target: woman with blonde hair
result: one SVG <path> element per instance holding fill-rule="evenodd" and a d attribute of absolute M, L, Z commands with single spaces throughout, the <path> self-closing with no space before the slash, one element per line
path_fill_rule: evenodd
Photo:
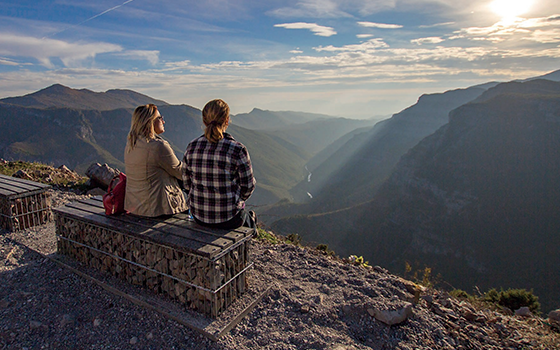
<path fill-rule="evenodd" d="M 124 155 L 127 178 L 125 200 L 125 210 L 137 215 L 149 217 L 154 217 L 162 215 L 170 215 L 188 210 L 183 193 L 178 182 L 181 178 L 181 163 L 175 155 L 168 142 L 159 136 L 165 131 L 164 126 L 165 122 L 154 103 L 137 107 L 132 115 L 131 126 Z"/>
<path fill-rule="evenodd" d="M 245 202 L 251 195 L 255 188 L 256 181 L 253 176 L 251 161 L 246 147 L 225 132 L 229 124 L 229 106 L 221 98 L 208 102 L 204 107 L 202 113 L 204 128 L 204 134 L 190 142 L 183 157 L 183 183 L 188 192 L 188 202 L 192 215 L 197 223 L 214 228 L 227 229 L 233 229 L 241 226 L 256 227 L 256 217 L 253 211 L 245 211 Z"/>

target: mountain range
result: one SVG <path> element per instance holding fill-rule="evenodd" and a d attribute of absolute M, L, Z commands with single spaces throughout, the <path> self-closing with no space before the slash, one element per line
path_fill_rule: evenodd
<path fill-rule="evenodd" d="M 547 80 L 503 83 L 491 88 L 472 101 L 452 110 L 447 123 L 406 152 L 374 195 L 367 202 L 326 213 L 294 216 L 278 220 L 272 226 L 275 232 L 300 234 L 307 241 L 325 243 L 342 255 L 357 254 L 374 263 L 403 274 L 407 265 L 420 270 L 427 266 L 454 287 L 471 291 L 474 285 L 484 290 L 493 287 L 533 289 L 545 310 L 557 307 L 560 299 L 560 258 L 556 252 L 560 244 L 560 123 L 560 83 Z"/>
<path fill-rule="evenodd" d="M 152 103 L 160 106 L 167 105 L 167 103 L 130 90 L 115 89 L 104 92 L 96 92 L 86 89 L 73 89 L 59 84 L 55 84 L 46 88 L 24 96 L 4 98 L 0 102 L 24 107 L 41 108 L 61 108 L 78 109 L 82 110 L 87 109 L 104 111 L 122 108 L 134 108 L 142 104 Z"/>
<path fill-rule="evenodd" d="M 329 211 L 367 201 L 374 195 L 377 189 L 389 175 L 401 156 L 421 140 L 435 131 L 447 122 L 449 112 L 453 109 L 480 96 L 485 90 L 478 87 L 449 91 L 439 94 L 422 95 L 416 104 L 360 133 L 351 133 L 344 144 L 333 152 L 320 164 L 310 168 L 312 175 L 311 181 L 302 181 L 292 191 L 293 196 L 301 201 L 306 198 L 308 203 L 305 210 L 298 206 L 298 212 L 306 212 L 313 213 Z M 314 200 L 310 200 L 301 194 L 311 193 Z"/>
<path fill-rule="evenodd" d="M 10 160 L 15 159 L 41 162 L 57 166 L 64 164 L 82 174 L 92 163 L 99 162 L 124 170 L 124 150 L 132 112 L 136 106 L 149 103 L 155 103 L 166 120 L 166 131 L 162 135 L 169 142 L 180 160 L 189 141 L 202 134 L 201 110 L 185 105 L 173 105 L 130 90 L 110 90 L 106 92 L 94 92 L 87 89 L 73 89 L 57 84 L 24 96 L 0 99 L 0 126 L 9 131 L 0 142 L 0 157 Z M 228 132 L 247 146 L 250 152 L 257 181 L 257 189 L 249 201 L 251 205 L 270 205 L 284 198 L 290 198 L 289 190 L 306 176 L 305 163 L 326 145 L 354 128 L 374 124 L 375 120 L 355 120 L 294 112 L 273 112 L 256 109 L 239 117 L 233 116 Z M 268 123 L 276 118 L 285 119 L 286 123 Z M 259 126 L 247 128 L 242 125 Z"/>
<path fill-rule="evenodd" d="M 560 193 L 554 188 L 559 176 L 560 70 L 541 77 L 503 83 L 494 82 L 433 94 L 422 95 L 415 104 L 385 120 L 353 120 L 309 113 L 268 111 L 259 109 L 232 117 L 229 132 L 249 149 L 258 183 L 256 191 L 249 203 L 259 214 L 259 220 L 281 234 L 298 234 L 309 244 L 326 243 L 340 255 L 360 254 L 372 264 L 388 267 L 395 272 L 403 272 L 406 265 L 418 269 L 428 266 L 452 286 L 470 291 L 473 286 L 534 289 L 545 310 L 558 306 L 560 284 L 556 280 L 560 264 L 554 250 L 560 242 L 558 215 Z M 171 105 L 128 90 L 114 90 L 98 93 L 55 85 L 29 95 L 0 100 L 0 126 L 11 131 L 0 142 L 0 158 L 36 160 L 55 165 L 64 164 L 81 172 L 94 161 L 122 168 L 123 150 L 134 105 L 156 102 L 166 121 L 165 136 L 180 158 L 188 142 L 202 133 L 200 109 L 185 105 Z"/>

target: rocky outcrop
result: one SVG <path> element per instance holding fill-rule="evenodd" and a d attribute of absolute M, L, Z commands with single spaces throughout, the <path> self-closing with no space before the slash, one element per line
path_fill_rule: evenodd
<path fill-rule="evenodd" d="M 560 309 L 559 309 L 551 311 L 548 315 L 548 320 L 556 329 L 560 331 Z"/>
<path fill-rule="evenodd" d="M 413 305 L 410 303 L 405 303 L 404 305 L 394 310 L 380 310 L 372 308 L 368 308 L 368 313 L 376 319 L 381 322 L 385 324 L 390 326 L 402 323 L 409 317 L 412 315 L 412 309 Z"/>

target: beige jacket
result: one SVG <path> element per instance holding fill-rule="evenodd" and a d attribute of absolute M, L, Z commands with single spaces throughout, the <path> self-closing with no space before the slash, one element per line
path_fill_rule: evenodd
<path fill-rule="evenodd" d="M 168 142 L 158 136 L 149 142 L 143 138 L 138 139 L 134 148 L 129 152 L 125 151 L 125 171 L 127 178 L 125 200 L 125 210 L 137 215 L 151 217 L 173 214 L 184 211 L 188 209 L 183 193 L 177 181 L 181 181 L 181 163 L 174 154 Z"/>

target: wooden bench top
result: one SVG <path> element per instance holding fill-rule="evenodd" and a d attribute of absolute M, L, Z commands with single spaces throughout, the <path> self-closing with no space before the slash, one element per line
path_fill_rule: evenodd
<path fill-rule="evenodd" d="M 34 194 L 43 192 L 52 187 L 51 186 L 37 182 L 13 177 L 0 174 L 0 196 L 11 198 L 9 199 L 23 197 Z"/>
<path fill-rule="evenodd" d="M 166 246 L 170 246 L 177 250 L 191 254 L 195 254 L 212 260 L 217 259 L 227 252 L 234 246 L 252 237 L 256 230 L 250 228 L 242 227 L 230 231 L 212 229 L 199 225 L 187 215 L 182 213 L 171 216 L 152 218 L 142 217 L 130 214 L 125 214 L 110 216 L 105 215 L 101 197 L 97 196 L 86 200 L 80 200 L 69 203 L 64 206 L 53 209 L 55 213 L 98 226 L 121 232 L 149 241 Z"/>

